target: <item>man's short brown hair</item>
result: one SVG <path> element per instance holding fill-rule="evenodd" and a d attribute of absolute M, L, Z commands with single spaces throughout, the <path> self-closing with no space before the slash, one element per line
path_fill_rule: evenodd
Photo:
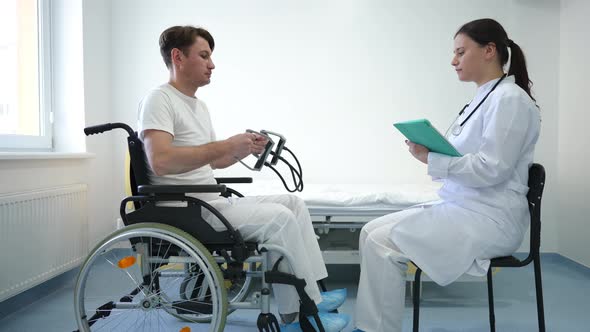
<path fill-rule="evenodd" d="M 169 70 L 172 66 L 171 53 L 172 49 L 176 48 L 182 51 L 186 56 L 189 52 L 189 49 L 193 44 L 198 36 L 207 41 L 212 52 L 214 48 L 214 40 L 211 34 L 206 30 L 202 28 L 191 26 L 173 26 L 163 31 L 160 36 L 159 40 L 160 52 L 166 65 Z"/>

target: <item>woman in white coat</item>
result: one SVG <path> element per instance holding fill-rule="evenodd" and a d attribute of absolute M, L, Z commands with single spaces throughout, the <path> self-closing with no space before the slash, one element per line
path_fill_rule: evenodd
<path fill-rule="evenodd" d="M 451 63 L 461 81 L 477 83 L 476 96 L 461 112 L 447 133 L 447 138 L 463 156 L 453 157 L 431 152 L 423 146 L 407 141 L 411 155 L 428 166 L 428 174 L 444 183 L 439 192 L 441 201 L 412 208 L 379 218 L 367 224 L 361 231 L 359 246 L 361 257 L 361 274 L 356 305 L 356 324 L 359 330 L 369 332 L 382 331 L 393 332 L 402 330 L 407 262 L 412 259 L 434 282 L 444 286 L 454 281 L 463 273 L 482 276 L 487 273 L 490 258 L 512 254 L 520 245 L 530 222 L 526 199 L 529 167 L 533 162 L 534 147 L 539 134 L 540 124 L 539 110 L 530 92 L 530 82 L 523 53 L 519 46 L 510 39 L 501 25 L 492 19 L 481 19 L 464 24 L 454 37 L 454 56 Z M 506 75 L 503 70 L 510 57 L 510 67 Z"/>

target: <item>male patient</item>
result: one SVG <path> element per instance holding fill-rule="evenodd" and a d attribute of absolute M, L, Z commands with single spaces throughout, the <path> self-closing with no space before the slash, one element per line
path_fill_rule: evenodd
<path fill-rule="evenodd" d="M 211 57 L 215 42 L 209 31 L 191 26 L 173 26 L 162 32 L 159 40 L 160 52 L 170 73 L 169 82 L 150 91 L 141 102 L 139 109 L 139 134 L 144 143 L 149 165 L 152 184 L 216 184 L 212 170 L 216 168 L 225 168 L 253 153 L 261 153 L 266 143 L 266 137 L 251 133 L 241 133 L 224 140 L 217 141 L 206 104 L 195 96 L 198 89 L 210 83 L 212 72 L 215 67 Z M 286 195 L 224 198 L 212 193 L 204 193 L 195 195 L 218 209 L 246 240 L 282 246 L 294 256 L 292 272 L 286 263 L 281 263 L 279 269 L 305 279 L 307 294 L 318 304 L 323 300 L 316 282 L 328 276 L 307 208 L 302 200 L 292 195 Z M 274 284 L 273 288 L 283 322 L 290 323 L 295 319 L 299 310 L 299 298 L 293 286 Z M 271 257 L 273 264 L 280 256 L 274 253 Z"/>

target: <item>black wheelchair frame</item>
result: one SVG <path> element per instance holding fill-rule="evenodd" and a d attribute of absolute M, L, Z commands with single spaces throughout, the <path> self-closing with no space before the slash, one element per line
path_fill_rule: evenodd
<path fill-rule="evenodd" d="M 319 318 L 317 307 L 305 291 L 306 281 L 293 275 L 277 271 L 282 258 L 274 264 L 271 270 L 264 270 L 269 264 L 267 246 L 252 242 L 246 242 L 241 235 L 220 212 L 206 202 L 186 194 L 193 193 L 218 193 L 226 198 L 232 195 L 243 196 L 238 192 L 228 187 L 224 184 L 237 183 L 252 183 L 252 178 L 217 178 L 217 185 L 151 185 L 149 178 L 146 157 L 142 142 L 135 131 L 125 123 L 108 123 L 83 129 L 86 135 L 98 134 L 115 129 L 123 129 L 128 133 L 127 142 L 130 159 L 130 176 L 132 195 L 123 199 L 120 205 L 120 215 L 125 226 L 138 225 L 145 223 L 157 223 L 171 226 L 190 234 L 210 252 L 222 257 L 228 268 L 224 272 L 224 279 L 244 278 L 247 272 L 243 270 L 244 263 L 257 252 L 262 256 L 262 284 L 260 306 L 242 305 L 237 304 L 233 309 L 244 308 L 261 308 L 257 324 L 259 331 L 281 331 L 278 322 L 269 309 L 270 284 L 276 283 L 295 286 L 300 298 L 300 323 L 303 331 L 316 331 L 306 317 L 313 316 L 320 332 L 324 332 L 324 328 Z M 95 315 L 90 318 L 81 317 L 85 323 L 78 327 L 82 330 L 87 330 L 98 320 L 109 315 L 116 307 L 115 302 L 110 302 L 98 308 Z M 220 220 L 227 230 L 216 231 L 201 215 L 204 208 Z M 200 305 L 185 301 L 179 301 L 174 303 L 177 310 L 205 310 Z M 150 287 L 158 287 L 159 281 L 153 280 L 154 274 L 145 275 L 143 284 Z M 120 302 L 129 302 L 141 291 L 139 287 L 121 298 Z M 158 206 L 163 202 L 184 202 L 183 207 Z M 158 252 L 162 243 L 152 244 L 146 249 L 151 253 Z M 127 202 L 132 202 L 135 208 L 132 212 L 126 210 Z M 131 242 L 140 242 L 142 239 L 132 239 Z M 178 253 L 166 252 L 168 256 Z M 150 268 L 157 269 L 157 263 Z M 325 291 L 325 285 L 320 285 Z"/>

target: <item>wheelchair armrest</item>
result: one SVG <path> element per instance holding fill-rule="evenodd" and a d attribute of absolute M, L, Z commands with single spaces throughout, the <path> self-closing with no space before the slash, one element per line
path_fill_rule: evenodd
<path fill-rule="evenodd" d="M 222 193 L 222 194 L 226 192 L 226 185 L 140 185 L 138 188 L 138 193 L 143 194 L 173 194 L 196 193 Z"/>
<path fill-rule="evenodd" d="M 252 183 L 253 181 L 254 180 L 250 177 L 217 177 L 216 180 L 218 184 L 231 183 Z"/>

